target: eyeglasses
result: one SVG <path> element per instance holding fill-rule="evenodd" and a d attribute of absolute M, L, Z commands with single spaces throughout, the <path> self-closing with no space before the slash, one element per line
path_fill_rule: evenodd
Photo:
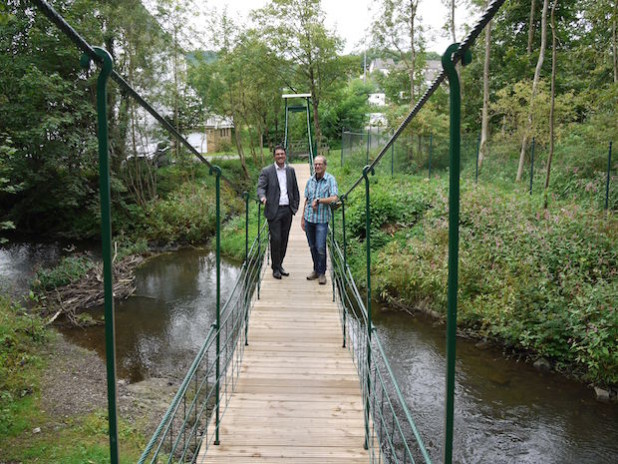
<path fill-rule="evenodd" d="M 324 165 L 324 163 L 314 163 L 314 166 L 320 166 Z"/>

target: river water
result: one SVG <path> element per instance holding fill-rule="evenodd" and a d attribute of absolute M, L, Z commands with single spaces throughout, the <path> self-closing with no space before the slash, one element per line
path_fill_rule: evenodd
<path fill-rule="evenodd" d="M 477 348 L 474 342 L 458 338 L 457 348 L 454 454 L 456 463 L 589 464 L 613 464 L 618 462 L 618 404 L 602 404 L 594 400 L 591 390 L 556 374 L 540 372 L 528 365 L 504 358 L 500 351 Z M 207 250 L 188 249 L 161 255 L 150 260 L 137 271 L 137 295 L 116 305 L 116 331 L 118 376 L 133 383 L 150 376 L 169 376 L 179 380 L 186 372 L 214 319 L 215 259 Z M 444 327 L 422 317 L 412 317 L 403 313 L 386 311 L 373 316 L 379 335 L 401 388 L 433 461 L 440 463 L 444 427 L 445 359 Z M 51 261 L 62 252 L 58 249 L 45 251 L 36 247 L 27 251 L 0 252 L 0 278 L 10 275 L 12 282 L 23 281 L 17 269 L 26 269 L 39 255 Z M 76 344 L 95 350 L 104 358 L 104 327 L 64 330 L 65 335 Z M 239 265 L 222 261 L 222 292 L 225 298 L 239 273 Z M 94 312 L 94 318 L 102 318 L 102 309 Z"/>

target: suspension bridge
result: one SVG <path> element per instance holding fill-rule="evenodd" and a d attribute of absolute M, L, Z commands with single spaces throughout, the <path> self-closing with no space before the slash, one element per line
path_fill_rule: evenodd
<path fill-rule="evenodd" d="M 494 0 L 462 43 L 452 44 L 442 56 L 443 70 L 351 188 L 339 198 L 340 213 L 333 213 L 329 233 L 329 286 L 318 286 L 315 281 L 307 282 L 304 277 L 311 268 L 310 255 L 297 221 L 293 224 L 286 265 L 292 276 L 275 281 L 268 272 L 268 230 L 262 218 L 261 205 L 237 189 L 218 167 L 211 164 L 162 116 L 137 93 L 113 68 L 112 58 L 104 49 L 90 46 L 45 0 L 31 1 L 84 52 L 82 63 L 96 62 L 101 68 L 97 84 L 97 99 L 107 372 L 110 463 L 119 463 L 116 396 L 114 314 L 112 279 L 111 214 L 106 85 L 110 77 L 181 144 L 209 167 L 215 179 L 216 201 L 216 318 L 164 417 L 137 463 L 291 462 L 296 463 L 367 462 L 428 463 L 432 462 L 389 364 L 372 321 L 371 299 L 371 205 L 369 177 L 391 146 L 446 78 L 449 82 L 450 117 L 449 260 L 447 324 L 447 355 L 443 463 L 452 464 L 455 346 L 457 302 L 460 147 L 460 103 L 459 80 L 455 65 L 470 63 L 469 48 L 505 1 Z M 239 277 L 225 303 L 221 302 L 220 241 L 221 220 L 220 207 L 221 179 L 245 198 L 245 259 Z M 366 288 L 361 296 L 347 262 L 345 212 L 350 193 L 364 182 L 365 190 Z M 286 146 L 288 130 L 288 112 L 306 112 L 310 164 L 296 166 L 301 186 L 307 181 L 313 161 L 309 95 L 286 95 Z M 250 209 L 256 214 L 257 238 L 249 243 Z M 307 107 L 288 106 L 287 98 L 304 97 Z"/>

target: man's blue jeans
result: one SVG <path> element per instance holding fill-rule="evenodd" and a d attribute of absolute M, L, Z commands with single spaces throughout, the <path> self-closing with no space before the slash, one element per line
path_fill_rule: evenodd
<path fill-rule="evenodd" d="M 325 274 L 326 270 L 326 242 L 328 227 L 328 223 L 314 223 L 306 221 L 305 224 L 305 230 L 314 265 L 314 271 L 319 275 Z"/>

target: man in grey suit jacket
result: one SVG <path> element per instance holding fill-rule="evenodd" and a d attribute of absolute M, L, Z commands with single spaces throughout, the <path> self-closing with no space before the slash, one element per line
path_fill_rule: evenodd
<path fill-rule="evenodd" d="M 279 279 L 290 274 L 281 266 L 286 253 L 292 217 L 298 210 L 300 199 L 296 176 L 294 169 L 285 163 L 286 159 L 286 152 L 284 147 L 278 145 L 274 150 L 274 163 L 262 169 L 259 177 L 257 191 L 258 198 L 264 206 L 264 215 L 268 221 L 270 234 L 271 262 L 274 278 Z"/>

